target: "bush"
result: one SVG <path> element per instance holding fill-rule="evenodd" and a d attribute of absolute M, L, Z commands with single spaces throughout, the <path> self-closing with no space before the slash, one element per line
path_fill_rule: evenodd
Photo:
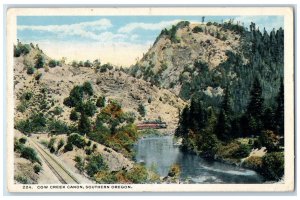
<path fill-rule="evenodd" d="M 22 95 L 20 99 L 23 100 L 29 101 L 33 96 L 33 93 L 30 91 L 25 91 Z"/>
<path fill-rule="evenodd" d="M 79 156 L 75 156 L 74 161 L 76 162 L 75 167 L 80 171 L 78 172 L 83 173 L 84 169 L 84 163 L 85 165 L 83 158 Z"/>
<path fill-rule="evenodd" d="M 36 58 L 35 65 L 35 66 L 37 69 L 42 68 L 44 67 L 45 63 L 45 59 L 41 54 L 37 54 L 35 60 Z"/>
<path fill-rule="evenodd" d="M 92 96 L 94 92 L 93 93 L 93 88 L 90 82 L 88 81 L 87 81 L 83 83 L 82 88 L 84 92 L 85 93 L 90 96 Z"/>
<path fill-rule="evenodd" d="M 146 110 L 144 105 L 143 104 L 139 104 L 138 106 L 138 110 L 139 114 L 143 117 L 145 117 L 146 113 Z"/>
<path fill-rule="evenodd" d="M 94 152 L 93 151 L 92 149 L 88 147 L 88 148 L 85 149 L 85 151 L 86 155 L 90 155 Z"/>
<path fill-rule="evenodd" d="M 60 139 L 58 143 L 56 152 L 57 152 L 63 147 L 65 143 L 63 139 Z"/>
<path fill-rule="evenodd" d="M 99 154 L 94 155 L 90 156 L 87 164 L 85 168 L 87 173 L 90 177 L 94 177 L 94 175 L 98 172 L 102 170 L 106 170 L 107 168 L 106 164 L 105 164 L 103 159 L 101 155 Z"/>
<path fill-rule="evenodd" d="M 254 156 L 250 156 L 250 157 L 246 159 L 243 163 L 243 166 L 257 171 L 261 171 L 262 167 L 262 157 Z"/>
<path fill-rule="evenodd" d="M 105 107 L 105 103 L 106 99 L 105 96 L 101 96 L 97 99 L 96 106 L 101 108 Z"/>
<path fill-rule="evenodd" d="M 85 146 L 85 141 L 83 137 L 76 133 L 73 134 L 71 134 L 68 138 L 68 142 L 66 142 L 74 145 L 78 147 L 79 148 L 84 148 Z"/>
<path fill-rule="evenodd" d="M 49 67 L 53 68 L 59 65 L 59 61 L 54 60 L 50 60 L 48 64 L 49 66 Z"/>
<path fill-rule="evenodd" d="M 27 66 L 27 71 L 26 71 L 28 75 L 30 75 L 34 74 L 35 70 L 35 68 L 31 66 L 29 66 L 28 68 Z"/>
<path fill-rule="evenodd" d="M 242 144 L 240 144 L 239 148 L 232 154 L 234 158 L 242 158 L 247 157 L 250 153 L 251 150 L 248 145 Z"/>
<path fill-rule="evenodd" d="M 59 120 L 54 120 L 56 119 L 49 121 L 48 128 L 49 131 L 53 134 L 64 134 L 69 133 L 69 128 L 67 124 L 64 123 L 66 122 Z"/>
<path fill-rule="evenodd" d="M 23 146 L 25 145 L 21 143 L 17 140 L 15 140 L 14 143 L 14 151 L 17 152 L 21 153 L 23 150 L 25 146 Z"/>
<path fill-rule="evenodd" d="M 87 115 L 83 114 L 82 114 L 78 124 L 78 131 L 82 134 L 86 134 L 90 132 L 91 130 L 91 123 Z"/>
<path fill-rule="evenodd" d="M 283 177 L 284 173 L 284 157 L 283 153 L 279 152 L 273 152 L 271 153 L 267 153 L 262 159 L 262 164 L 263 174 L 267 179 L 272 180 L 278 181 Z"/>
<path fill-rule="evenodd" d="M 60 115 L 63 111 L 63 109 L 61 107 L 57 106 L 53 109 L 53 113 L 56 115 Z"/>
<path fill-rule="evenodd" d="M 42 75 L 42 73 L 38 72 L 35 74 L 35 80 L 39 81 L 41 79 Z"/>
<path fill-rule="evenodd" d="M 18 182 L 22 184 L 30 184 L 30 182 L 26 176 L 24 176 L 18 175 L 13 178 Z"/>
<path fill-rule="evenodd" d="M 91 146 L 92 143 L 89 139 L 88 142 L 87 141 L 86 146 Z"/>
<path fill-rule="evenodd" d="M 279 148 L 279 136 L 274 133 L 273 131 L 267 130 L 268 131 L 263 131 L 259 138 L 259 140 L 262 146 L 265 146 L 267 148 L 268 152 L 277 151 Z"/>
<path fill-rule="evenodd" d="M 19 142 L 23 144 L 25 144 L 27 142 L 27 138 L 23 137 L 19 139 Z"/>
<path fill-rule="evenodd" d="M 56 138 L 51 138 L 48 144 L 48 148 L 51 149 L 53 147 L 56 140 Z"/>
<path fill-rule="evenodd" d="M 72 110 L 70 114 L 70 120 L 73 121 L 77 121 L 79 118 L 79 114 L 74 110 Z"/>
<path fill-rule="evenodd" d="M 115 173 L 104 171 L 101 171 L 97 172 L 94 176 L 96 182 L 100 184 L 113 184 L 118 182 L 118 179 L 116 175 L 115 174 Z"/>
<path fill-rule="evenodd" d="M 134 166 L 130 171 L 125 174 L 125 177 L 133 183 L 137 184 L 140 183 L 146 183 L 146 182 L 148 178 L 148 174 L 147 170 L 144 166 L 140 165 L 134 165 Z"/>
<path fill-rule="evenodd" d="M 65 153 L 66 152 L 71 151 L 73 150 L 73 146 L 72 143 L 67 143 L 64 148 Z"/>
<path fill-rule="evenodd" d="M 38 174 L 42 169 L 41 165 L 37 164 L 36 163 L 33 167 L 35 173 Z"/>
<path fill-rule="evenodd" d="M 20 156 L 31 161 L 32 163 L 36 162 L 40 163 L 40 161 L 37 155 L 37 153 L 33 148 L 29 147 L 24 147 L 22 150 L 22 151 Z"/>
<path fill-rule="evenodd" d="M 210 26 L 212 25 L 212 22 L 206 22 L 208 23 L 205 25 Z"/>
<path fill-rule="evenodd" d="M 199 26 L 195 26 L 192 30 L 193 33 L 203 32 L 203 28 Z"/>

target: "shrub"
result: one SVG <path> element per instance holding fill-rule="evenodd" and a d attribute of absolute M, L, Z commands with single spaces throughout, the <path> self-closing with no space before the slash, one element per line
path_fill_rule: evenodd
<path fill-rule="evenodd" d="M 144 105 L 143 104 L 139 104 L 138 106 L 138 110 L 139 114 L 143 117 L 145 117 L 146 113 L 146 110 Z"/>
<path fill-rule="evenodd" d="M 20 99 L 23 100 L 29 101 L 33 96 L 33 93 L 30 91 L 25 91 L 22 95 Z"/>
<path fill-rule="evenodd" d="M 210 26 L 212 25 L 212 22 L 206 22 L 208 23 L 205 25 Z"/>
<path fill-rule="evenodd" d="M 53 119 L 55 120 L 50 120 L 48 124 L 48 130 L 53 134 L 64 134 L 69 133 L 69 128 L 67 124 L 64 123 L 66 122 L 59 120 L 57 120 Z"/>
<path fill-rule="evenodd" d="M 17 140 L 15 140 L 14 143 L 14 151 L 17 152 L 21 153 L 23 150 L 25 146 L 23 146 L 25 145 L 21 143 Z"/>
<path fill-rule="evenodd" d="M 42 68 L 44 67 L 45 61 L 44 57 L 40 54 L 37 54 L 35 58 L 36 59 L 35 64 L 35 66 L 37 69 Z"/>
<path fill-rule="evenodd" d="M 71 151 L 73 150 L 73 146 L 72 143 L 67 143 L 64 148 L 65 153 L 66 152 Z"/>
<path fill-rule="evenodd" d="M 88 81 L 87 81 L 83 83 L 82 88 L 84 92 L 85 93 L 90 96 L 92 96 L 94 92 L 93 93 L 93 88 L 90 82 Z"/>
<path fill-rule="evenodd" d="M 135 184 L 142 183 L 146 183 L 148 177 L 148 173 L 146 168 L 144 166 L 140 165 L 134 165 L 132 169 L 125 174 L 125 177 L 133 183 L 137 183 Z"/>
<path fill-rule="evenodd" d="M 42 75 L 42 73 L 38 72 L 35 74 L 35 80 L 39 81 L 41 79 Z"/>
<path fill-rule="evenodd" d="M 71 134 L 68 138 L 68 142 L 66 142 L 74 145 L 78 147 L 79 148 L 84 148 L 85 146 L 85 141 L 83 137 L 76 133 L 73 134 Z"/>
<path fill-rule="evenodd" d="M 75 156 L 74 161 L 76 162 L 75 167 L 80 171 L 78 172 L 83 173 L 84 169 L 84 163 L 85 165 L 83 158 L 79 156 Z"/>
<path fill-rule="evenodd" d="M 59 62 L 55 60 L 50 60 L 48 64 L 49 66 L 49 67 L 53 68 L 59 65 Z"/>
<path fill-rule="evenodd" d="M 42 169 L 41 165 L 37 164 L 36 163 L 33 167 L 35 173 L 38 174 Z"/>
<path fill-rule="evenodd" d="M 105 164 L 103 159 L 101 155 L 100 154 L 96 154 L 91 156 L 90 156 L 87 164 L 85 168 L 87 173 L 90 177 L 94 177 L 94 175 L 98 172 L 102 170 L 106 170 L 107 168 L 106 164 Z"/>
<path fill-rule="evenodd" d="M 234 158 L 242 158 L 247 157 L 250 153 L 251 150 L 248 145 L 242 144 L 240 144 L 239 148 L 232 154 Z"/>
<path fill-rule="evenodd" d="M 21 156 L 22 157 L 29 160 L 34 163 L 35 162 L 41 163 L 40 162 L 40 161 L 37 155 L 37 153 L 33 148 L 29 147 L 25 147 L 22 149 Z"/>
<path fill-rule="evenodd" d="M 49 142 L 47 147 L 50 149 L 53 147 L 55 142 L 56 138 L 51 138 Z"/>
<path fill-rule="evenodd" d="M 35 68 L 31 66 L 29 66 L 28 68 L 27 66 L 27 71 L 26 71 L 28 75 L 30 75 L 34 74 L 35 70 Z"/>
<path fill-rule="evenodd" d="M 117 183 L 118 181 L 117 176 L 113 173 L 105 171 L 100 171 L 98 172 L 94 175 L 95 179 L 96 182 L 100 184 L 110 184 Z"/>
<path fill-rule="evenodd" d="M 85 153 L 88 155 L 90 155 L 94 152 L 93 151 L 92 149 L 88 147 L 88 148 L 85 149 Z"/>
<path fill-rule="evenodd" d="M 250 157 L 246 159 L 243 163 L 243 166 L 248 168 L 253 169 L 257 171 L 261 171 L 262 167 L 262 157 L 254 156 L 250 156 Z"/>
<path fill-rule="evenodd" d="M 17 107 L 18 108 L 16 108 L 18 112 L 24 113 L 25 112 L 27 108 L 27 104 L 25 102 L 21 102 Z"/>
<path fill-rule="evenodd" d="M 192 30 L 193 33 L 203 32 L 203 28 L 199 26 L 195 26 Z"/>
<path fill-rule="evenodd" d="M 56 152 L 57 152 L 63 147 L 65 143 L 63 139 L 60 139 L 58 143 Z"/>
<path fill-rule="evenodd" d="M 73 121 L 77 121 L 79 118 L 79 114 L 74 110 L 72 110 L 70 114 L 70 120 Z"/>
<path fill-rule="evenodd" d="M 27 142 L 27 138 L 23 137 L 19 139 L 19 142 L 23 144 L 25 144 Z"/>
<path fill-rule="evenodd" d="M 18 175 L 13 178 L 18 182 L 22 184 L 30 184 L 30 182 L 26 176 L 24 176 Z"/>
<path fill-rule="evenodd" d="M 57 106 L 53 109 L 53 113 L 56 115 L 60 115 L 63 111 L 63 109 L 61 107 Z"/>
<path fill-rule="evenodd" d="M 259 140 L 261 143 L 261 145 L 266 147 L 268 151 L 269 152 L 273 151 L 277 151 L 279 148 L 279 139 L 278 135 L 276 135 L 273 131 L 267 130 L 268 131 L 263 131 L 259 138 Z"/>
<path fill-rule="evenodd" d="M 271 153 L 267 153 L 262 159 L 262 164 L 263 174 L 266 178 L 270 180 L 274 180 L 278 181 L 283 177 L 284 173 L 284 157 L 283 153 L 279 152 L 273 152 Z"/>
<path fill-rule="evenodd" d="M 91 130 L 91 123 L 87 115 L 83 114 L 82 114 L 78 124 L 78 131 L 82 134 L 86 134 L 90 132 Z"/>
<path fill-rule="evenodd" d="M 97 99 L 96 106 L 101 108 L 105 107 L 105 103 L 106 99 L 105 96 L 101 96 Z"/>
<path fill-rule="evenodd" d="M 86 146 L 91 146 L 92 143 L 89 139 L 88 142 L 87 141 Z"/>

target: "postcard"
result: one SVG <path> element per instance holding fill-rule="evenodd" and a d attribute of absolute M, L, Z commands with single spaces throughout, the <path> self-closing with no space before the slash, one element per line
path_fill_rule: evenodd
<path fill-rule="evenodd" d="M 294 190 L 294 27 L 294 11 L 292 7 L 148 7 L 64 8 L 7 8 L 6 38 L 7 106 L 6 118 L 7 162 L 7 186 L 9 192 L 200 192 L 204 191 L 223 192 L 286 192 Z"/>

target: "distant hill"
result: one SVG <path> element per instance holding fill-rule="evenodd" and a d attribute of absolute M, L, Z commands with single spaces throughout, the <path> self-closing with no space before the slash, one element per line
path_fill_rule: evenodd
<path fill-rule="evenodd" d="M 269 33 L 263 29 L 263 33 L 252 23 L 249 30 L 241 25 L 241 23 L 226 22 L 221 24 L 209 22 L 198 24 L 190 23 L 186 21 L 182 21 L 168 30 L 166 29 L 162 30 L 153 45 L 135 65 L 131 66 L 130 73 L 135 77 L 148 81 L 157 86 L 169 89 L 177 95 L 186 100 L 190 99 L 193 94 L 201 95 L 205 102 L 210 105 L 216 105 L 220 104 L 223 94 L 224 88 L 228 87 L 233 97 L 234 111 L 243 111 L 247 103 L 251 84 L 256 76 L 260 79 L 263 89 L 263 95 L 268 103 L 273 104 L 273 99 L 278 94 L 280 80 L 283 76 L 283 29 L 274 30 Z"/>

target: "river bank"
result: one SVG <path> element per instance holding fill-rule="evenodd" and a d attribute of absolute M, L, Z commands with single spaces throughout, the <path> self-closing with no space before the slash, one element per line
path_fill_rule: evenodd
<path fill-rule="evenodd" d="M 183 183 L 260 183 L 264 182 L 263 177 L 256 172 L 243 167 L 225 163 L 218 161 L 209 161 L 202 158 L 195 154 L 186 153 L 181 151 L 178 145 L 174 145 L 173 136 L 167 135 L 169 136 L 153 136 L 140 138 L 135 147 L 136 152 L 135 161 L 144 163 L 146 167 L 155 171 L 162 177 L 168 176 L 170 168 L 173 164 L 177 164 L 180 168 L 180 182 Z"/>

